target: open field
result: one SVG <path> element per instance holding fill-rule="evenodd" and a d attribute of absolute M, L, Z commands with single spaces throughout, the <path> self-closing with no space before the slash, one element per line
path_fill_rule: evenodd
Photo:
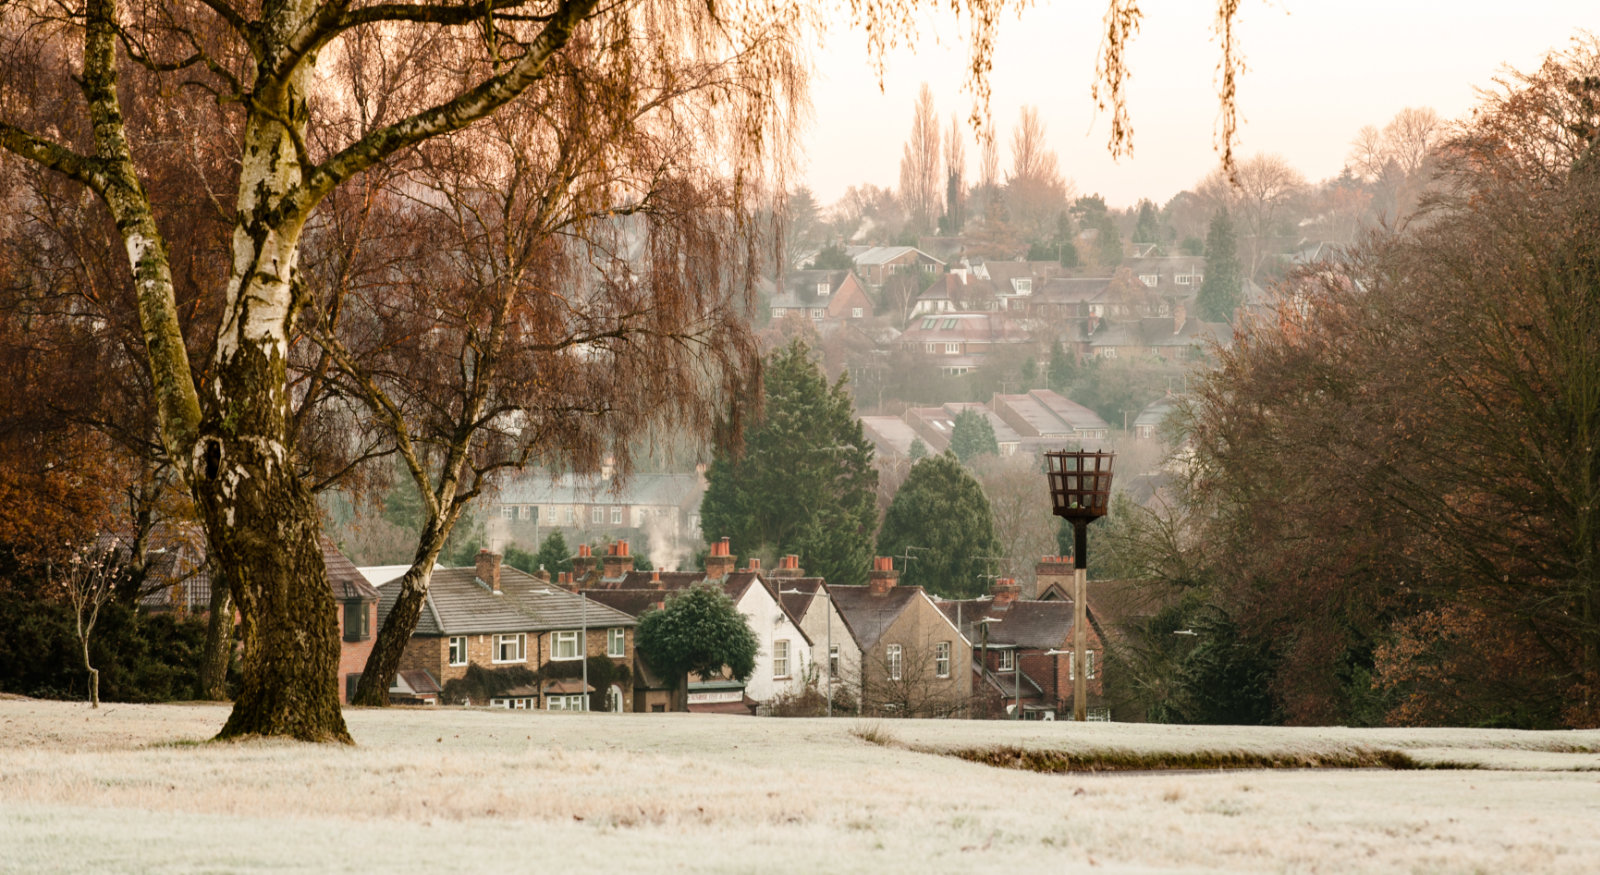
<path fill-rule="evenodd" d="M 176 871 L 572 871 L 985 871 L 1600 872 L 1600 731 L 1545 733 L 1463 730 L 1257 729 L 1106 724 L 762 719 L 687 715 L 617 715 L 439 709 L 347 711 L 356 748 L 275 743 L 199 744 L 218 729 L 228 713 L 219 705 L 105 706 L 0 698 L 0 872 Z M 1000 748 L 1016 756 L 1049 752 L 1074 762 L 1138 754 L 1140 763 L 1201 753 L 1245 753 L 1286 763 L 1372 751 L 1399 751 L 1415 765 L 1466 764 L 1474 769 L 1265 770 L 1043 774 L 968 762 L 947 753 Z"/>

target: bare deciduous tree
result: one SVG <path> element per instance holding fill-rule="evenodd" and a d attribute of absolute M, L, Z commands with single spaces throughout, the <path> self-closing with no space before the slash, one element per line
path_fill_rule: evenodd
<path fill-rule="evenodd" d="M 927 83 L 923 83 L 915 105 L 911 130 L 903 149 L 903 155 L 900 166 L 900 195 L 914 229 L 922 234 L 932 231 L 940 214 L 944 188 L 941 170 L 940 146 L 940 130 L 932 92 Z"/>

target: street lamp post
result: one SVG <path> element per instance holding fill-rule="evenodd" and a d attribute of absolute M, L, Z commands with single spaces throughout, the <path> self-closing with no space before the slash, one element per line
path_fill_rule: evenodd
<path fill-rule="evenodd" d="M 1045 452 L 1047 476 L 1054 514 L 1069 520 L 1074 525 L 1074 624 L 1073 649 L 1074 721 L 1086 721 L 1086 629 L 1087 525 L 1105 515 L 1108 510 L 1114 453 L 1098 451 L 1080 451 Z"/>
<path fill-rule="evenodd" d="M 826 646 L 825 663 L 826 681 L 825 686 L 827 698 L 827 715 L 830 719 L 833 715 L 833 680 L 834 674 L 832 664 L 831 624 L 832 609 L 831 604 L 831 595 L 819 589 L 815 594 L 829 601 L 829 609 L 826 619 Z M 804 591 L 796 589 L 779 590 L 780 594 L 809 594 Z"/>
<path fill-rule="evenodd" d="M 988 624 L 1000 622 L 1000 618 L 990 617 L 974 620 L 974 625 L 981 627 L 980 664 L 979 678 L 981 683 L 986 677 L 988 672 L 987 661 L 988 639 Z"/>

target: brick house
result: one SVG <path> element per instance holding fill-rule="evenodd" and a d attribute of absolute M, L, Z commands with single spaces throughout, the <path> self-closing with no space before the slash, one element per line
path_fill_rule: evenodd
<path fill-rule="evenodd" d="M 328 579 L 334 598 L 341 645 L 338 675 L 341 681 L 341 702 L 349 704 L 374 644 L 378 618 L 379 591 L 373 587 L 351 561 L 340 552 L 330 538 L 322 536 L 321 545 Z"/>
<path fill-rule="evenodd" d="M 721 585 L 757 636 L 758 652 L 751 678 L 741 682 L 726 678 L 689 678 L 686 703 L 690 711 L 714 713 L 751 713 L 776 696 L 800 692 L 813 675 L 814 643 L 795 617 L 789 614 L 772 587 L 765 581 L 757 559 L 744 570 L 736 570 L 736 560 L 729 551 L 727 538 L 712 543 L 704 571 L 676 572 L 633 572 L 625 547 L 615 547 L 603 560 L 600 572 L 578 578 L 594 582 L 595 588 L 584 591 L 594 600 L 624 611 L 643 611 L 663 605 L 668 594 L 707 580 Z"/>
<path fill-rule="evenodd" d="M 1020 704 L 1025 719 L 1055 719 L 1056 715 L 1072 713 L 1075 671 L 1072 658 L 1074 609 L 1071 599 L 1042 601 L 1020 599 L 1020 587 L 1013 578 L 996 579 L 989 599 L 940 601 L 939 608 L 975 642 L 972 667 L 978 710 L 990 716 L 1012 715 Z M 1104 711 L 1103 679 L 1104 645 L 1092 616 L 1086 639 L 1086 690 L 1090 710 Z M 1043 564 L 1053 566 L 1042 573 L 1051 576 L 1056 565 L 1065 566 L 1070 590 L 1071 564 L 1048 556 Z"/>
<path fill-rule="evenodd" d="M 855 262 L 857 275 L 868 285 L 875 288 L 880 287 L 892 276 L 898 273 L 909 273 L 915 275 L 942 273 L 945 266 L 944 262 L 915 247 L 907 246 L 877 246 L 865 247 L 851 246 L 846 250 Z"/>
<path fill-rule="evenodd" d="M 854 679 L 862 713 L 890 716 L 948 717 L 968 714 L 972 694 L 971 643 L 920 586 L 898 586 L 899 572 L 893 568 L 892 557 L 876 557 L 866 586 L 830 586 L 831 597 L 861 654 L 860 675 Z"/>
<path fill-rule="evenodd" d="M 851 270 L 801 270 L 792 272 L 787 279 L 783 292 L 774 296 L 770 303 L 770 315 L 773 322 L 791 314 L 797 314 L 815 323 L 868 319 L 874 316 L 873 306 L 860 279 Z"/>
<path fill-rule="evenodd" d="M 436 568 L 415 631 L 400 660 L 400 672 L 424 672 L 443 689 L 450 681 L 466 678 L 470 665 L 485 669 L 522 668 L 536 673 L 537 682 L 509 689 L 489 701 L 469 703 L 517 709 L 582 710 L 604 706 L 606 710 L 627 710 L 631 697 L 619 682 L 606 689 L 584 689 L 578 678 L 583 658 L 606 658 L 619 667 L 631 666 L 635 620 L 629 615 L 558 588 L 547 581 L 501 564 L 500 555 L 481 551 L 473 568 Z M 398 582 L 379 588 L 378 616 L 385 618 L 399 597 Z"/>

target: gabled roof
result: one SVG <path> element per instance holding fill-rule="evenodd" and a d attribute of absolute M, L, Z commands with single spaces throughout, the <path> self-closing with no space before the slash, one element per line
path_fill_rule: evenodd
<path fill-rule="evenodd" d="M 876 645 L 883 635 L 914 602 L 925 597 L 920 586 L 894 586 L 882 595 L 873 595 L 868 586 L 834 586 L 829 588 L 836 608 L 861 648 L 865 651 Z"/>
<path fill-rule="evenodd" d="M 606 588 L 584 590 L 592 599 L 614 607 L 623 612 L 635 617 L 666 599 L 670 593 L 688 588 L 706 579 L 705 571 L 673 572 L 659 572 L 659 579 L 652 579 L 656 572 L 630 571 L 617 581 L 607 581 Z M 765 590 L 798 631 L 800 624 L 797 617 L 790 612 L 758 571 L 741 570 L 729 573 L 720 582 L 722 589 L 737 605 L 754 585 Z M 811 644 L 808 635 L 800 631 L 807 644 Z"/>
<path fill-rule="evenodd" d="M 818 601 L 817 595 L 828 590 L 824 581 L 821 577 L 763 577 L 762 581 L 782 606 L 785 612 L 799 625 L 799 621 L 807 614 L 813 604 Z M 798 592 L 785 592 L 788 590 L 798 590 Z"/>
<path fill-rule="evenodd" d="M 425 636 L 526 632 L 576 628 L 585 623 L 592 628 L 636 625 L 633 617 L 598 602 L 561 589 L 513 568 L 501 566 L 502 593 L 497 595 L 484 583 L 477 579 L 475 568 L 449 568 L 435 570 L 414 635 Z M 379 590 L 379 616 L 381 623 L 398 600 L 400 585 L 390 583 Z"/>
<path fill-rule="evenodd" d="M 800 270 L 791 272 L 787 277 L 783 291 L 773 296 L 770 301 L 770 307 L 789 309 L 826 309 L 851 274 L 851 270 Z M 826 282 L 830 288 L 829 295 L 818 295 L 817 286 Z"/>
<path fill-rule="evenodd" d="M 914 247 L 908 246 L 879 246 L 866 249 L 858 254 L 852 253 L 852 257 L 858 266 L 884 265 L 909 253 L 915 253 L 938 264 L 943 265 L 943 261 Z"/>
<path fill-rule="evenodd" d="M 1074 609 L 1070 601 L 1044 601 L 1018 600 L 997 608 L 992 600 L 954 600 L 937 602 L 938 606 L 953 623 L 959 621 L 962 632 L 975 642 L 982 641 L 983 633 L 975 627 L 979 620 L 992 619 L 998 622 L 987 623 L 989 645 L 1045 650 L 1062 647 L 1070 641 L 1074 619 Z"/>
<path fill-rule="evenodd" d="M 379 593 L 349 559 L 339 551 L 332 540 L 326 536 L 322 536 L 321 541 L 323 556 L 329 582 L 335 599 L 340 602 L 359 601 L 378 601 Z"/>
<path fill-rule="evenodd" d="M 918 432 L 900 417 L 880 416 L 865 416 L 860 418 L 865 437 L 873 443 L 879 457 L 894 455 L 905 456 L 909 454 L 911 443 L 919 437 Z"/>
<path fill-rule="evenodd" d="M 1047 437 L 1074 438 L 1081 433 L 1096 430 L 1109 430 L 1109 424 L 1091 410 L 1051 390 L 1033 390 L 1023 395 L 994 395 L 991 403 L 997 413 L 1023 437 Z"/>

